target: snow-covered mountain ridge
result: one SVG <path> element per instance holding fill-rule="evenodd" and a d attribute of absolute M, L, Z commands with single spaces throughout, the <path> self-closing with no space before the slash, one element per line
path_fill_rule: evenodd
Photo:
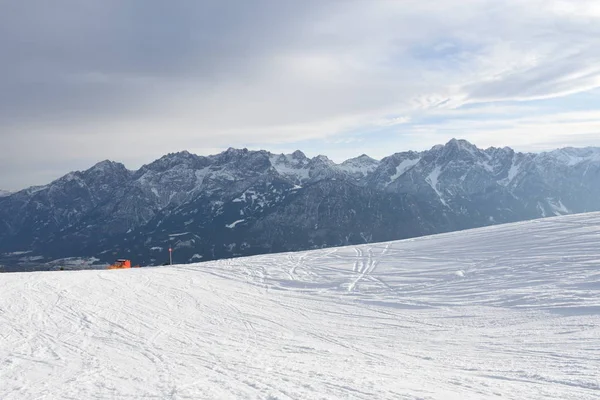
<path fill-rule="evenodd" d="M 466 400 L 497 399 L 592 400 L 598 399 L 600 359 L 600 213 L 556 217 L 399 241 L 222 260 L 198 264 L 113 271 L 76 271 L 3 274 L 0 286 L 0 399 L 11 400 L 36 398 L 305 399 L 391 399 Z"/>
<path fill-rule="evenodd" d="M 135 171 L 128 170 L 121 164 L 105 160 L 86 171 L 73 172 L 45 186 L 31 188 L 0 198 L 0 254 L 28 251 L 45 260 L 67 257 L 96 257 L 106 262 L 117 256 L 133 258 L 144 264 L 161 264 L 169 258 L 164 249 L 174 247 L 181 262 L 390 240 L 548 216 L 600 210 L 600 148 L 567 148 L 540 154 L 518 153 L 509 148 L 480 149 L 466 141 L 454 139 L 427 151 L 397 153 L 378 161 L 365 155 L 337 164 L 323 156 L 308 158 L 300 150 L 288 155 L 231 148 L 221 154 L 204 157 L 184 152 L 169 154 Z M 21 263 L 19 258 L 0 256 L 0 263 Z"/>

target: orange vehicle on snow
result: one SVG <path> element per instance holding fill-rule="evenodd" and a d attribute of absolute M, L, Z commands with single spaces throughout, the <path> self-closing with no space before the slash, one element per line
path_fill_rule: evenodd
<path fill-rule="evenodd" d="M 110 265 L 107 269 L 127 269 L 132 268 L 130 260 L 126 259 L 118 259 L 114 264 Z M 141 267 L 139 265 L 135 265 L 133 268 L 137 268 Z"/>

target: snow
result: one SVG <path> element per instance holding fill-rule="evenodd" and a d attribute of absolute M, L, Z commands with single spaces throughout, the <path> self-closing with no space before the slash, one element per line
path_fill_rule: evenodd
<path fill-rule="evenodd" d="M 508 173 L 508 181 L 509 183 L 518 175 L 520 171 L 520 167 L 518 165 L 514 164 L 512 164 L 510 169 Z"/>
<path fill-rule="evenodd" d="M 29 262 L 42 260 L 45 258 L 42 256 L 27 256 L 29 257 L 24 257 L 20 258 L 20 261 L 26 262 L 29 261 Z"/>
<path fill-rule="evenodd" d="M 542 155 L 552 157 L 558 160 L 562 163 L 567 165 L 571 167 L 587 161 L 588 162 L 600 162 L 600 148 L 589 147 L 583 148 L 577 148 L 567 147 L 565 148 L 559 149 L 546 153 L 542 153 Z"/>
<path fill-rule="evenodd" d="M 174 247 L 175 249 L 186 248 L 191 248 L 195 246 L 195 240 L 191 239 L 190 240 L 180 241 L 177 242 Z"/>
<path fill-rule="evenodd" d="M 339 169 L 348 173 L 353 174 L 359 174 L 363 176 L 365 176 L 369 173 L 375 170 L 377 166 L 376 164 L 371 164 L 373 165 L 344 165 L 338 166 L 338 170 Z"/>
<path fill-rule="evenodd" d="M 447 206 L 447 204 L 444 199 L 441 192 L 438 190 L 437 186 L 439 177 L 442 171 L 442 167 L 440 166 L 436 166 L 430 173 L 426 179 L 426 180 L 437 194 L 441 202 L 446 206 Z"/>
<path fill-rule="evenodd" d="M 51 185 L 45 185 L 41 186 L 33 186 L 26 189 L 24 191 L 31 195 L 44 190 L 48 189 Z"/>
<path fill-rule="evenodd" d="M 416 158 L 414 159 L 406 159 L 401 162 L 396 168 L 396 170 L 395 174 L 390 177 L 389 183 L 391 183 L 397 179 L 414 166 L 420 161 L 420 158 Z"/>
<path fill-rule="evenodd" d="M 77 172 L 69 172 L 60 179 L 60 180 L 67 181 L 67 182 L 76 180 L 80 184 L 81 184 L 81 180 L 78 175 Z"/>
<path fill-rule="evenodd" d="M 488 161 L 481 161 L 476 164 L 488 172 L 493 173 L 494 171 L 494 167 L 491 165 L 490 165 Z"/>
<path fill-rule="evenodd" d="M 561 200 L 556 201 L 556 200 L 549 198 L 548 197 L 547 201 L 549 205 L 550 205 L 552 209 L 554 214 L 558 216 L 559 215 L 570 214 L 571 212 L 562 202 Z"/>
<path fill-rule="evenodd" d="M 33 251 L 14 251 L 16 252 L 13 252 L 5 253 L 10 256 L 15 256 L 27 254 L 31 253 Z"/>
<path fill-rule="evenodd" d="M 198 185 L 202 185 L 201 184 L 205 178 L 211 171 L 209 167 L 205 167 L 197 170 L 194 170 L 194 174 Z"/>
<path fill-rule="evenodd" d="M 542 204 L 539 202 L 537 202 L 537 209 L 543 217 L 545 217 L 547 216 L 546 211 Z"/>
<path fill-rule="evenodd" d="M 292 154 L 285 155 L 271 155 L 270 160 L 271 164 L 280 175 L 297 180 L 303 182 L 309 179 L 309 168 L 305 165 L 303 161 L 295 158 Z"/>
<path fill-rule="evenodd" d="M 515 178 L 520 172 L 520 165 L 515 163 L 514 157 L 513 156 L 513 161 L 510 168 L 508 172 L 507 178 L 506 178 L 498 183 L 505 185 L 503 186 L 506 186 L 512 183 L 512 182 Z"/>
<path fill-rule="evenodd" d="M 239 219 L 241 220 L 237 220 L 230 224 L 225 225 L 226 227 L 231 229 L 235 228 L 236 225 L 240 223 L 245 221 L 245 219 Z"/>
<path fill-rule="evenodd" d="M 4 400 L 44 398 L 293 399 L 538 399 L 585 400 L 598 399 L 600 392 L 600 212 L 552 218 L 394 242 L 242 258 L 186 265 L 111 271 L 70 271 L 3 274 L 0 283 L 0 396 Z"/>
<path fill-rule="evenodd" d="M 95 263 L 101 260 L 95 257 L 81 258 L 75 257 L 71 257 L 73 258 L 65 258 L 60 260 L 61 264 L 67 265 L 70 266 L 90 266 Z"/>

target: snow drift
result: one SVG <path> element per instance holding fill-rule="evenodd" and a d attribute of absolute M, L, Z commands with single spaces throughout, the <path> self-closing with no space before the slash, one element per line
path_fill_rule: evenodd
<path fill-rule="evenodd" d="M 600 212 L 499 226 L 395 242 L 227 260 L 191 265 L 130 270 L 20 273 L 0 275 L 0 399 L 62 398 L 261 399 L 488 399 L 597 399 L 600 393 Z"/>

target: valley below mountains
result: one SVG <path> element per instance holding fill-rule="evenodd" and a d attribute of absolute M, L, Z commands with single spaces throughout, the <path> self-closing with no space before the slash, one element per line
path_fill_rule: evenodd
<path fill-rule="evenodd" d="M 303 250 L 386 241 L 551 216 L 600 210 L 600 148 L 566 148 L 544 153 L 520 153 L 506 147 L 481 149 L 466 141 L 454 139 L 425 151 L 397 153 L 378 161 L 364 155 L 336 164 L 324 156 L 309 158 L 299 151 L 283 154 L 232 148 L 215 156 L 199 156 L 185 152 L 169 154 L 133 172 L 118 162 L 104 161 L 85 171 L 72 172 L 45 186 L 34 187 L 0 196 L 0 263 L 6 271 L 58 268 L 66 263 L 74 268 L 105 264 L 117 258 L 128 258 L 143 265 L 162 265 L 169 261 L 168 249 L 172 247 L 174 262 L 184 263 L 269 253 Z"/>

